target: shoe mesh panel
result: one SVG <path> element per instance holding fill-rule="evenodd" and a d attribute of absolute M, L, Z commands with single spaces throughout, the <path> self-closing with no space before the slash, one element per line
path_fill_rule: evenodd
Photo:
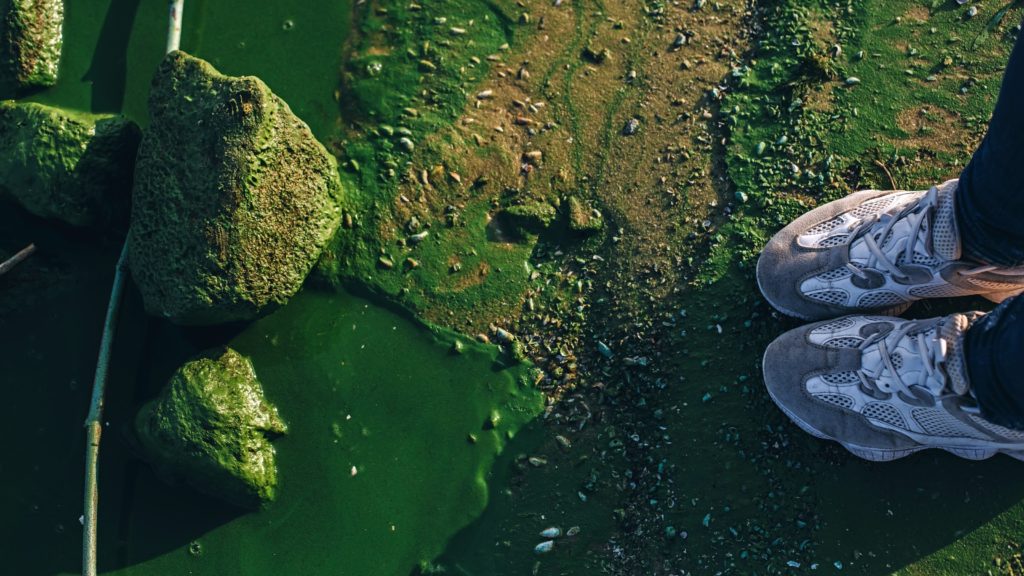
<path fill-rule="evenodd" d="M 845 305 L 848 300 L 848 296 L 846 292 L 842 290 L 825 290 L 808 293 L 807 297 L 824 303 L 836 305 Z"/>
<path fill-rule="evenodd" d="M 915 408 L 912 412 L 912 416 L 923 429 L 930 435 L 946 437 L 962 437 L 978 439 L 988 439 L 982 433 L 966 425 L 947 412 L 933 408 Z"/>
<path fill-rule="evenodd" d="M 847 395 L 832 393 L 822 393 L 814 395 L 815 398 L 824 402 L 848 409 L 852 408 L 855 403 L 854 399 Z"/>
<path fill-rule="evenodd" d="M 846 372 L 828 373 L 820 374 L 819 378 L 828 384 L 835 385 L 845 385 L 858 383 L 860 380 L 856 373 L 851 371 Z"/>
<path fill-rule="evenodd" d="M 939 298 L 963 296 L 971 293 L 971 291 L 952 284 L 937 285 L 920 287 L 914 287 L 909 290 L 910 294 L 916 297 L 923 298 Z"/>
<path fill-rule="evenodd" d="M 820 240 L 817 245 L 818 248 L 832 248 L 844 244 L 850 236 L 846 234 L 840 234 L 838 235 L 828 236 Z"/>
<path fill-rule="evenodd" d="M 842 221 L 840 218 L 833 218 L 833 219 L 819 223 L 806 230 L 803 235 L 815 235 L 827 233 L 841 225 Z"/>
<path fill-rule="evenodd" d="M 872 402 L 863 407 L 862 415 L 868 418 L 882 421 L 896 427 L 906 429 L 907 425 L 898 409 L 888 404 L 876 402 Z"/>
<path fill-rule="evenodd" d="M 939 189 L 938 204 L 935 214 L 934 227 L 932 234 L 932 241 L 936 254 L 948 260 L 953 260 L 959 258 L 958 251 L 959 242 L 956 227 L 954 204 L 955 185 Z"/>
<path fill-rule="evenodd" d="M 973 422 L 988 431 L 994 434 L 1015 442 L 1024 442 L 1024 431 L 1010 429 L 987 421 L 980 417 L 971 414 L 969 415 Z"/>
<path fill-rule="evenodd" d="M 912 259 L 912 263 L 918 265 L 932 267 L 936 267 L 942 264 L 942 260 L 933 256 L 927 256 L 921 253 L 915 252 Z"/>
<path fill-rule="evenodd" d="M 817 276 L 819 279 L 826 282 L 831 282 L 847 278 L 853 274 L 848 268 L 838 268 L 831 271 L 823 273 Z"/>
<path fill-rule="evenodd" d="M 845 337 L 841 337 L 830 339 L 823 344 L 826 346 L 836 348 L 856 348 L 863 342 L 862 338 L 850 336 Z"/>
<path fill-rule="evenodd" d="M 820 326 L 813 330 L 814 333 L 831 332 L 836 332 L 854 326 L 856 323 L 856 319 L 849 317 L 844 317 L 829 322 Z"/>
<path fill-rule="evenodd" d="M 861 219 L 867 216 L 880 212 L 884 212 L 892 203 L 893 199 L 892 195 L 887 195 L 863 203 L 855 208 L 850 214 L 856 218 Z"/>
<path fill-rule="evenodd" d="M 859 299 L 857 305 L 864 308 L 876 308 L 886 306 L 891 306 L 905 303 L 904 299 L 894 292 L 883 290 L 879 290 L 863 294 Z"/>

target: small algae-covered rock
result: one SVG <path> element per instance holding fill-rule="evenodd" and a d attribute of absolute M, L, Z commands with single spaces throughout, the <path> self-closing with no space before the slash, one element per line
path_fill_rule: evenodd
<path fill-rule="evenodd" d="M 59 219 L 76 226 L 98 225 L 127 217 L 134 161 L 140 138 L 139 127 L 120 116 L 99 115 L 70 111 L 35 103 L 18 103 L 3 100 L 0 104 L 0 195 L 12 198 L 31 212 L 43 217 Z"/>
<path fill-rule="evenodd" d="M 6 0 L 7 11 L 2 20 L 0 38 L 0 53 L 5 61 L 6 75 L 21 88 L 46 87 L 56 85 L 63 41 L 62 32 L 64 13 L 63 0 Z"/>
<path fill-rule="evenodd" d="M 231 348 L 187 362 L 176 371 L 158 398 L 143 406 L 136 418 L 135 427 L 139 441 L 147 458 L 161 475 L 183 481 L 200 491 L 241 507 L 256 508 L 274 500 L 277 481 L 274 449 L 269 440 L 286 432 L 286 426 L 279 416 L 276 408 L 265 399 L 251 362 Z"/>
<path fill-rule="evenodd" d="M 286 302 L 298 290 L 341 221 L 341 184 L 335 160 L 314 137 L 309 128 L 259 78 L 223 76 L 206 62 L 178 51 L 166 56 L 153 79 L 149 101 L 151 124 L 144 134 L 137 159 L 132 200 L 132 218 L 129 236 L 129 258 L 132 274 L 142 294 L 147 311 L 182 324 L 211 324 L 251 319 Z"/>
<path fill-rule="evenodd" d="M 520 234 L 525 232 L 538 233 L 548 228 L 557 217 L 557 209 L 549 203 L 543 202 L 532 202 L 524 204 L 512 206 L 504 210 L 502 214 Z"/>
<path fill-rule="evenodd" d="M 583 234 L 588 234 L 596 232 L 602 229 L 603 225 L 603 218 L 599 211 L 588 206 L 574 196 L 570 196 L 567 200 L 566 207 L 567 212 L 569 229 L 575 232 Z"/>

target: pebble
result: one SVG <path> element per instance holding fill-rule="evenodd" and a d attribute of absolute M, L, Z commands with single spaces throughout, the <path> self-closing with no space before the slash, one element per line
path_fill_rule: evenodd
<path fill-rule="evenodd" d="M 407 152 L 414 152 L 415 146 L 411 139 L 407 137 L 403 137 L 398 141 L 401 148 Z"/>
<path fill-rule="evenodd" d="M 859 84 L 861 81 L 858 77 L 852 76 L 846 78 L 845 83 L 846 85 L 851 86 Z"/>
<path fill-rule="evenodd" d="M 626 136 L 630 136 L 636 134 L 639 129 L 640 125 L 640 121 L 636 118 L 631 118 L 627 122 L 623 128 L 622 133 Z"/>
<path fill-rule="evenodd" d="M 560 528 L 556 527 L 549 527 L 540 532 L 539 535 L 540 537 L 548 539 L 553 539 L 559 537 L 562 533 Z"/>
<path fill-rule="evenodd" d="M 976 6 L 973 6 L 969 7 L 966 14 L 968 18 L 972 18 L 978 14 L 978 9 Z"/>
<path fill-rule="evenodd" d="M 603 342 L 599 341 L 597 344 L 597 349 L 600 354 L 606 358 L 610 359 L 613 355 L 612 350 Z"/>
<path fill-rule="evenodd" d="M 555 541 L 549 540 L 539 544 L 534 547 L 534 552 L 538 554 L 542 554 L 550 552 L 553 548 Z"/>

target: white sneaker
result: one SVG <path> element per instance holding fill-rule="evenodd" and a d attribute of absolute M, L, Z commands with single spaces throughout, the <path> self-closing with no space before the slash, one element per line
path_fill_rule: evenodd
<path fill-rule="evenodd" d="M 984 419 L 971 392 L 963 355 L 963 337 L 969 325 L 982 314 L 972 313 L 920 321 L 912 321 L 889 317 L 851 316 L 805 326 L 784 334 L 768 347 L 763 362 L 765 383 L 774 402 L 800 427 L 816 437 L 835 440 L 859 457 L 875 461 L 890 461 L 927 448 L 938 448 L 971 460 L 985 459 L 999 452 L 1024 460 L 1024 432 L 1000 426 Z"/>
<path fill-rule="evenodd" d="M 858 312 L 897 316 L 919 299 L 979 295 L 998 303 L 1024 291 L 1024 267 L 1012 268 L 989 266 L 962 260 L 962 249 L 953 206 L 958 180 L 952 180 L 926 191 L 862 191 L 812 210 L 794 221 L 773 237 L 763 251 L 757 266 L 757 279 L 764 296 L 776 308 L 786 314 L 808 320 L 818 320 Z"/>

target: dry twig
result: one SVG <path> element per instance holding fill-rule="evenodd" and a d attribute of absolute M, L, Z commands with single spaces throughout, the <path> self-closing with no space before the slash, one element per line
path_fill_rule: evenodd
<path fill-rule="evenodd" d="M 4 275 L 12 269 L 18 264 L 27 258 L 35 252 L 36 248 L 34 244 L 29 245 L 7 260 L 0 264 L 0 276 Z"/>

